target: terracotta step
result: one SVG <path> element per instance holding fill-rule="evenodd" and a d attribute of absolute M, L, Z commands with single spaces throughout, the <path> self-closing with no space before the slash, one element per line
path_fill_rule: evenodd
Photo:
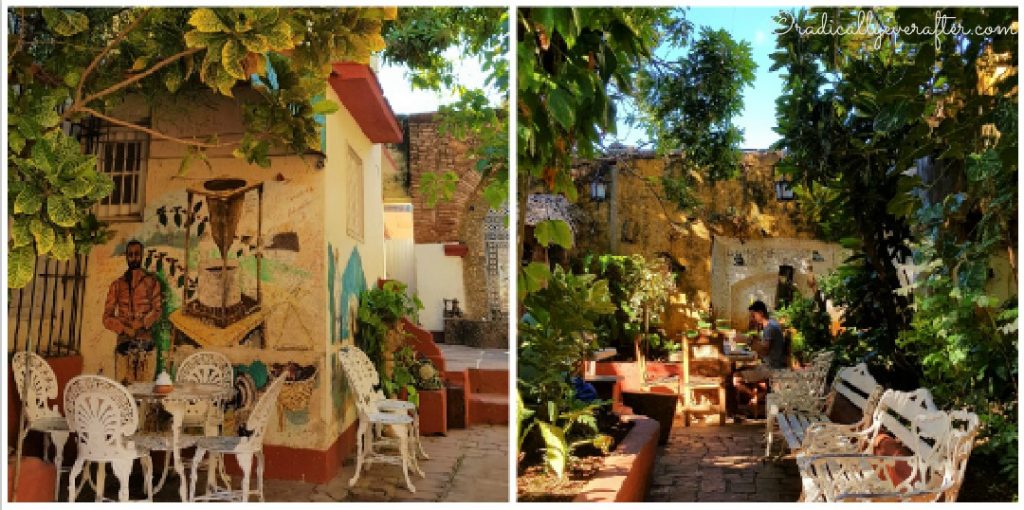
<path fill-rule="evenodd" d="M 502 369 L 482 369 L 468 368 L 468 372 L 470 389 L 473 394 L 480 393 L 503 395 L 507 397 L 509 394 L 509 374 L 508 370 Z"/>
<path fill-rule="evenodd" d="M 473 393 L 468 398 L 467 403 L 469 418 L 469 425 L 486 424 L 509 424 L 509 400 L 507 395 L 502 395 L 491 393 Z"/>

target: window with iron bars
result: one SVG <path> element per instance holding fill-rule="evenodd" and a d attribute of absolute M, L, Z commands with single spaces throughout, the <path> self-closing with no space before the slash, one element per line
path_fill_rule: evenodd
<path fill-rule="evenodd" d="M 149 154 L 149 134 L 133 129 L 109 124 L 92 119 L 82 124 L 79 134 L 72 133 L 81 139 L 86 153 L 94 154 L 97 159 L 97 170 L 109 175 L 113 181 L 114 187 L 110 195 L 100 200 L 94 208 L 94 212 L 99 219 L 110 221 L 141 221 L 145 205 L 145 194 L 147 165 Z M 148 124 L 148 120 L 140 123 Z"/>

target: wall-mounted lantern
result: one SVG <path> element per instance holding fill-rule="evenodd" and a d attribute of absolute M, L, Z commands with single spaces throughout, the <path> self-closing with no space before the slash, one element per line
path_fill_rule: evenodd
<path fill-rule="evenodd" d="M 607 192 L 608 184 L 607 179 L 611 169 L 610 168 L 613 163 L 601 163 L 600 167 L 591 175 L 589 185 L 590 197 L 593 202 L 603 202 L 607 197 Z"/>
<path fill-rule="evenodd" d="M 790 201 L 794 199 L 794 193 L 792 183 L 784 176 L 780 176 L 778 180 L 775 183 L 775 193 L 778 201 Z"/>
<path fill-rule="evenodd" d="M 606 198 L 606 189 L 607 185 L 603 181 L 599 179 L 595 179 L 590 182 L 590 196 L 592 201 L 599 202 L 603 202 Z"/>
<path fill-rule="evenodd" d="M 734 266 L 743 266 L 745 265 L 745 261 L 741 253 L 737 252 L 736 252 L 733 257 L 733 262 Z"/>

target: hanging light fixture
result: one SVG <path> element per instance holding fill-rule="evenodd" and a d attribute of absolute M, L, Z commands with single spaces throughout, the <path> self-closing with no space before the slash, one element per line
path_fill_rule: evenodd
<path fill-rule="evenodd" d="M 602 163 L 600 167 L 592 174 L 589 185 L 590 189 L 590 196 L 592 201 L 597 202 L 603 202 L 607 197 L 607 188 L 606 175 L 609 171 L 609 163 Z"/>
<path fill-rule="evenodd" d="M 778 179 L 775 183 L 775 190 L 777 201 L 791 201 L 794 197 L 794 193 L 791 182 L 784 176 Z"/>

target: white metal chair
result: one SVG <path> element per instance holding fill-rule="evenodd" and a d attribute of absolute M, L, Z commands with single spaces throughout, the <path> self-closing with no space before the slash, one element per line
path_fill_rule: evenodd
<path fill-rule="evenodd" d="M 812 477 L 818 493 L 818 499 L 828 502 L 842 501 L 859 502 L 899 501 L 913 502 L 956 501 L 979 424 L 977 415 L 963 411 L 925 411 L 911 418 L 908 428 L 892 421 L 885 427 L 899 436 L 908 451 L 904 454 L 877 455 L 867 454 L 849 454 L 821 455 L 810 458 L 803 469 Z"/>
<path fill-rule="evenodd" d="M 827 392 L 827 376 L 835 356 L 834 351 L 823 351 L 816 354 L 807 368 L 800 370 L 784 369 L 772 370 L 770 378 L 771 391 L 766 395 L 766 456 L 770 456 L 773 439 L 773 426 L 777 420 L 779 414 L 794 410 L 813 415 L 819 415 L 826 406 Z"/>
<path fill-rule="evenodd" d="M 252 409 L 245 426 L 248 432 L 247 436 L 219 436 L 197 438 L 196 451 L 192 461 L 191 478 L 189 488 L 189 501 L 218 500 L 222 501 L 237 500 L 248 502 L 250 494 L 254 493 L 258 495 L 260 502 L 264 501 L 263 486 L 265 463 L 263 452 L 263 442 L 268 422 L 277 408 L 276 403 L 288 374 L 282 374 L 271 383 Z M 228 487 L 216 488 L 199 497 L 195 496 L 197 473 L 201 462 L 207 452 L 220 459 L 224 455 L 234 455 L 242 471 L 241 489 L 235 491 Z M 256 461 L 257 489 L 251 489 L 251 472 L 254 456 Z"/>
<path fill-rule="evenodd" d="M 210 351 L 200 351 L 187 356 L 179 365 L 176 374 L 176 381 L 218 385 L 230 390 L 233 386 L 233 368 L 229 359 L 221 353 Z M 203 428 L 205 436 L 214 436 L 219 434 L 223 421 L 223 406 L 217 405 L 208 401 L 191 403 L 187 406 L 183 424 L 184 428 Z"/>
<path fill-rule="evenodd" d="M 14 354 L 12 361 L 13 375 L 20 399 L 25 403 L 22 424 L 18 439 L 20 448 L 30 431 L 34 430 L 42 433 L 44 438 L 43 461 L 47 460 L 50 442 L 54 447 L 54 463 L 57 469 L 57 479 L 55 485 L 54 499 L 58 499 L 61 473 L 68 471 L 63 465 L 63 453 L 70 431 L 67 421 L 61 414 L 57 406 L 49 407 L 49 402 L 58 397 L 58 383 L 54 372 L 45 359 L 34 353 L 23 351 Z M 28 370 L 28 386 L 24 388 L 26 374 Z"/>
<path fill-rule="evenodd" d="M 105 484 L 105 464 L 110 463 L 119 483 L 118 501 L 127 502 L 129 497 L 129 479 L 134 461 L 139 460 L 143 468 L 147 501 L 152 501 L 153 488 L 152 479 L 152 463 L 148 451 L 137 446 L 132 438 L 139 426 L 138 412 L 131 394 L 120 384 L 108 378 L 92 375 L 80 375 L 69 381 L 64 394 L 65 410 L 70 431 L 76 435 L 77 457 L 71 469 L 68 482 L 69 501 L 74 502 L 81 487 L 75 488 L 75 482 L 86 462 L 97 464 L 96 485 L 96 501 L 102 501 Z"/>
<path fill-rule="evenodd" d="M 173 430 L 171 434 L 149 434 L 137 436 L 137 443 L 151 451 L 166 451 L 161 478 L 156 484 L 154 490 L 160 492 L 168 476 L 171 453 L 194 446 L 199 437 L 205 436 L 211 437 L 220 435 L 223 422 L 223 406 L 218 402 L 205 400 L 176 403 L 183 409 L 181 431 L 201 429 L 201 436 L 193 433 L 182 433 L 178 430 Z M 175 382 L 217 385 L 233 391 L 233 368 L 229 359 L 221 353 L 210 351 L 200 351 L 187 356 L 178 366 Z M 231 483 L 221 463 L 208 473 L 207 484 L 209 490 L 213 487 L 215 474 L 219 473 L 225 484 Z M 180 493 L 184 502 L 188 483 L 183 478 L 180 482 Z M 180 467 L 181 459 L 175 459 L 176 468 Z"/>
<path fill-rule="evenodd" d="M 413 417 L 406 412 L 386 412 L 378 408 L 377 403 L 380 399 L 364 363 L 359 360 L 360 349 L 352 347 L 345 347 L 339 353 L 342 367 L 354 393 L 359 422 L 356 437 L 356 466 L 355 473 L 349 481 L 349 486 L 355 485 L 360 477 L 364 464 L 368 466 L 375 462 L 394 464 L 401 466 L 408 490 L 415 493 L 415 488 L 409 477 L 409 466 L 415 462 L 410 440 L 413 430 Z M 384 427 L 390 427 L 396 436 L 393 440 L 384 438 L 379 432 Z M 386 453 L 376 447 L 384 448 L 389 447 L 397 447 L 397 455 Z"/>
<path fill-rule="evenodd" d="M 380 387 L 380 377 L 375 365 L 365 353 L 357 347 L 352 346 L 345 348 L 351 351 L 352 360 L 356 362 L 366 374 L 366 380 L 369 384 L 368 393 L 378 410 L 384 412 L 394 412 L 410 414 L 413 419 L 413 424 L 410 438 L 412 442 L 410 446 L 412 451 L 425 459 L 429 459 L 429 455 L 425 451 L 420 440 L 420 423 L 417 406 L 411 402 L 405 400 L 388 398 L 384 394 Z M 414 468 L 420 475 L 425 476 L 418 466 L 417 455 L 413 455 L 412 459 Z"/>

